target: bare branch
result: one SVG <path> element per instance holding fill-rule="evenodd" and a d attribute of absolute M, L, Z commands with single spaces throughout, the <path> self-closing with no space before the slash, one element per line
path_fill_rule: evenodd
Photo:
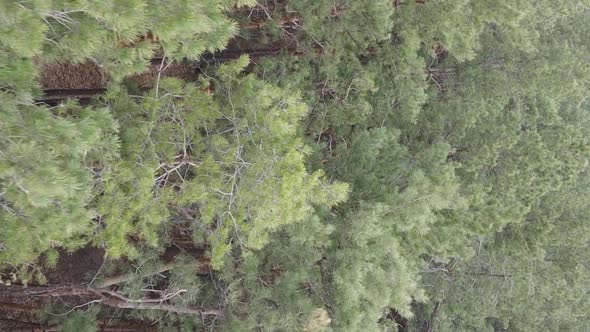
<path fill-rule="evenodd" d="M 96 283 L 96 288 L 106 288 L 114 285 L 123 283 L 128 281 L 137 276 L 131 273 L 127 274 L 123 274 L 110 277 L 102 281 Z M 157 274 L 165 272 L 170 270 L 182 264 L 181 262 L 177 261 L 173 261 L 164 264 L 155 272 L 152 274 Z"/>
<path fill-rule="evenodd" d="M 41 297 L 48 296 L 52 297 L 73 296 L 83 296 L 96 297 L 95 299 L 80 305 L 74 306 L 68 313 L 78 308 L 97 303 L 115 308 L 126 309 L 149 310 L 159 310 L 183 314 L 224 316 L 224 311 L 220 309 L 208 308 L 189 306 L 181 306 L 164 303 L 166 301 L 187 291 L 181 289 L 166 295 L 158 299 L 131 299 L 113 290 L 102 288 L 87 288 L 76 286 L 72 286 L 46 287 L 34 287 L 34 289 L 43 289 L 39 291 L 26 291 L 27 288 L 18 288 L 14 287 L 1 287 L 0 290 L 9 292 L 16 296 L 35 297 Z"/>

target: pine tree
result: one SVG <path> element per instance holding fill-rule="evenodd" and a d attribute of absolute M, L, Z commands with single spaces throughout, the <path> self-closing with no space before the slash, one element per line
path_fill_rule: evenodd
<path fill-rule="evenodd" d="M 229 9 L 238 6 L 253 5 L 254 1 L 204 0 L 195 2 L 177 1 L 166 2 L 137 0 L 125 1 L 72 1 L 65 0 L 52 2 L 40 1 L 1 1 L 0 10 L 5 13 L 14 13 L 9 17 L 5 15 L 0 23 L 0 43 L 9 55 L 30 59 L 35 56 L 45 61 L 68 61 L 77 62 L 92 61 L 103 67 L 113 80 L 119 80 L 128 75 L 140 73 L 146 69 L 151 59 L 157 54 L 169 60 L 197 59 L 205 52 L 212 52 L 222 49 L 237 32 L 237 25 L 225 16 L 225 12 Z M 23 63 L 15 63 L 20 69 L 12 72 L 17 72 L 29 67 L 28 60 Z M 23 38 L 22 32 L 26 32 L 27 38 Z"/>
<path fill-rule="evenodd" d="M 503 46 L 503 39 L 486 39 L 496 54 L 487 55 L 485 60 L 454 67 L 457 71 L 451 79 L 460 81 L 447 94 L 448 100 L 424 113 L 424 122 L 443 124 L 441 110 L 448 112 L 444 116 L 453 119 L 448 125 L 438 129 L 439 135 L 446 137 L 456 149 L 449 156 L 459 167 L 463 187 L 486 188 L 469 203 L 470 209 L 450 216 L 457 226 L 452 228 L 457 233 L 471 228 L 480 234 L 471 249 L 474 257 L 465 261 L 442 262 L 435 260 L 425 269 L 426 283 L 434 286 L 428 292 L 433 304 L 417 308 L 422 318 L 413 322 L 413 328 L 419 329 L 427 325 L 439 330 L 495 330 L 499 329 L 533 331 L 540 329 L 575 329 L 588 323 L 587 316 L 577 308 L 587 308 L 587 303 L 575 296 L 586 281 L 584 277 L 586 242 L 580 238 L 584 232 L 583 219 L 570 217 L 583 210 L 577 200 L 584 196 L 577 186 L 584 184 L 588 175 L 579 173 L 586 168 L 588 157 L 587 145 L 586 100 L 587 83 L 584 78 L 585 66 L 578 62 L 581 55 L 577 53 L 585 47 L 572 27 L 581 25 L 582 15 L 556 22 L 554 29 L 541 34 L 545 48 L 535 53 L 517 53 Z"/>
<path fill-rule="evenodd" d="M 2 217 L 7 223 L 2 232 L 3 250 L 1 254 L 5 261 L 15 265 L 32 262 L 44 251 L 60 247 L 74 249 L 86 243 L 85 236 L 94 231 L 96 222 L 102 225 L 102 218 L 88 206 L 96 195 L 104 195 L 104 185 L 118 159 L 118 124 L 113 118 L 108 105 L 103 108 L 84 108 L 71 104 L 50 108 L 31 104 L 38 92 L 36 63 L 40 61 L 94 61 L 105 67 L 114 80 L 145 70 L 148 61 L 160 50 L 170 60 L 197 59 L 204 51 L 213 51 L 223 47 L 236 31 L 236 25 L 224 16 L 224 11 L 234 6 L 251 4 L 251 2 L 206 1 L 192 4 L 180 1 L 164 5 L 158 2 L 134 1 L 109 1 L 105 2 L 85 1 L 59 1 L 50 3 L 42 1 L 1 1 L 0 11 L 11 15 L 2 15 L 0 22 L 0 85 L 2 102 L 2 205 Z M 124 238 L 130 231 L 122 229 L 112 237 Z"/>
<path fill-rule="evenodd" d="M 156 322 L 161 330 L 178 329 L 345 331 L 416 330 L 499 331 L 580 330 L 588 324 L 588 271 L 587 187 L 588 174 L 588 34 L 587 1 L 401 1 L 238 1 L 217 0 L 160 2 L 136 1 L 0 1 L 0 9 L 15 15 L 0 17 L 0 201 L 1 205 L 0 257 L 10 269 L 23 267 L 16 281 L 43 283 L 43 268 L 56 264 L 59 248 L 74 250 L 89 243 L 106 251 L 105 261 L 96 277 L 66 289 L 93 299 L 92 313 L 116 315 L 124 308 L 134 317 Z M 254 74 L 243 73 L 250 62 L 246 56 L 233 63 L 204 68 L 197 83 L 157 78 L 151 91 L 133 91 L 118 83 L 125 76 L 143 71 L 150 60 L 196 60 L 205 52 L 220 50 L 238 30 L 234 18 L 250 28 L 235 45 L 286 45 L 282 54 L 254 61 Z M 103 66 L 110 77 L 107 93 L 85 108 L 70 102 L 54 108 L 35 104 L 37 64 L 44 61 L 92 61 Z M 76 313 L 64 323 L 64 328 L 91 328 L 94 320 Z M 51 285 L 42 292 L 49 297 L 63 296 L 63 285 Z M 247 23 L 256 14 L 270 21 Z M 237 8 L 257 5 L 246 11 Z"/>
<path fill-rule="evenodd" d="M 535 331 L 541 329 L 558 330 L 562 329 L 583 330 L 589 322 L 587 297 L 582 296 L 588 283 L 587 253 L 588 249 L 587 223 L 584 216 L 586 191 L 587 173 L 575 187 L 553 193 L 542 200 L 526 218 L 526 224 L 513 225 L 489 237 L 482 237 L 477 244 L 477 255 L 471 260 L 447 265 L 432 266 L 424 272 L 425 281 L 433 286 L 429 291 L 433 304 L 420 308 L 425 314 L 420 319 L 413 321 L 411 330 L 417 330 L 429 326 L 436 330 L 502 330 Z"/>
<path fill-rule="evenodd" d="M 303 165 L 307 149 L 297 135 L 297 124 L 307 111 L 297 95 L 274 87 L 251 76 L 239 77 L 239 72 L 250 62 L 246 56 L 237 62 L 221 66 L 214 74 L 197 85 L 170 79 L 159 81 L 156 89 L 137 102 L 123 90 L 110 89 L 107 99 L 121 125 L 121 159 L 106 169 L 102 177 L 103 194 L 97 201 L 97 209 L 106 226 L 98 241 L 105 241 L 112 257 L 133 253 L 126 239 L 128 234 L 138 233 L 142 240 L 157 246 L 158 230 L 175 218 L 189 223 L 199 241 L 206 241 L 212 245 L 211 259 L 214 267 L 218 269 L 234 245 L 244 251 L 262 249 L 268 242 L 269 233 L 283 226 L 302 220 L 311 210 L 311 204 L 334 204 L 342 200 L 347 189 L 340 185 L 331 186 L 324 181 L 320 171 L 309 175 Z M 217 93 L 211 95 L 204 91 L 211 84 Z"/>
<path fill-rule="evenodd" d="M 0 141 L 0 183 L 2 191 L 0 217 L 4 224 L 0 233 L 2 244 L 1 258 L 4 264 L 18 265 L 34 261 L 40 253 L 58 248 L 75 249 L 85 243 L 84 236 L 92 231 L 92 220 L 97 216 L 87 205 L 97 193 L 94 184 L 95 171 L 103 164 L 108 163 L 117 157 L 117 124 L 107 109 L 89 109 L 70 104 L 51 109 L 40 106 L 23 104 L 9 93 L 2 92 L 1 118 L 2 130 Z"/>
<path fill-rule="evenodd" d="M 566 4 L 557 10 L 548 3 L 503 3 L 495 5 L 503 11 L 493 13 L 482 1 L 464 1 L 451 4 L 409 1 L 395 7 L 395 22 L 382 25 L 395 27 L 390 39 L 385 32 L 377 39 L 357 40 L 345 33 L 338 35 L 332 31 L 371 30 L 370 15 L 361 16 L 362 9 L 349 13 L 340 9 L 336 18 L 329 6 L 297 2 L 292 8 L 321 14 L 305 22 L 297 40 L 305 56 L 287 56 L 266 61 L 260 66 L 265 78 L 304 90 L 312 108 L 307 131 L 315 147 L 311 168 L 325 169 L 329 175 L 351 184 L 350 202 L 338 208 L 336 217 L 325 217 L 324 223 L 336 225 L 331 243 L 321 251 L 334 281 L 317 282 L 332 303 L 325 304 L 332 319 L 332 325 L 342 329 L 379 329 L 390 307 L 410 318 L 409 303 L 422 300 L 419 272 L 432 261 L 447 264 L 457 258 L 468 258 L 476 253 L 471 244 L 477 236 L 499 231 L 508 225 L 520 223 L 544 195 L 573 181 L 587 161 L 583 126 L 577 114 L 585 89 L 583 66 L 575 73 L 577 48 L 567 45 L 571 53 L 558 52 L 571 38 L 544 37 L 552 32 L 564 30 L 560 19 L 577 11 L 576 5 Z M 549 87 L 545 81 L 564 82 L 561 72 L 577 80 L 568 88 L 562 83 Z M 394 287 L 390 299 L 385 295 L 392 285 L 403 280 L 405 287 Z M 297 271 L 308 271 L 310 267 L 302 266 Z"/>

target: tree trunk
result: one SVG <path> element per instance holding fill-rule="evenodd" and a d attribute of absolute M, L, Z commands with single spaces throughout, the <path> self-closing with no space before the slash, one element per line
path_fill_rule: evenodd
<path fill-rule="evenodd" d="M 79 286 L 55 286 L 45 287 L 38 286 L 25 288 L 26 287 L 5 286 L 0 287 L 0 292 L 15 298 L 22 297 L 64 297 L 79 296 L 94 299 L 78 306 L 81 307 L 94 303 L 98 303 L 115 308 L 145 310 L 160 310 L 174 313 L 223 316 L 225 311 L 215 308 L 208 308 L 189 306 L 179 306 L 167 304 L 165 302 L 183 291 L 178 291 L 170 296 L 159 299 L 131 299 L 126 297 L 120 293 L 106 288 L 95 288 Z M 12 304 L 4 304 L 12 307 Z"/>

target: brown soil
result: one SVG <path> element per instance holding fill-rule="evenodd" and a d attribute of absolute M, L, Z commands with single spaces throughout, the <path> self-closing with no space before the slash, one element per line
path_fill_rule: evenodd
<path fill-rule="evenodd" d="M 70 253 L 62 252 L 59 260 L 57 266 L 53 269 L 46 271 L 45 274 L 49 284 L 68 284 L 73 285 L 78 284 L 82 284 L 91 280 L 100 269 L 104 261 L 104 250 L 94 247 L 89 246 Z"/>

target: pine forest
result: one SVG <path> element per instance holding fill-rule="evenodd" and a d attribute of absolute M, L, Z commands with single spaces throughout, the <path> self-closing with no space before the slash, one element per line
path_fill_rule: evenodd
<path fill-rule="evenodd" d="M 141 331 L 414 332 L 589 332 L 590 323 L 590 0 L 0 0 L 0 331 L 129 332 Z"/>

